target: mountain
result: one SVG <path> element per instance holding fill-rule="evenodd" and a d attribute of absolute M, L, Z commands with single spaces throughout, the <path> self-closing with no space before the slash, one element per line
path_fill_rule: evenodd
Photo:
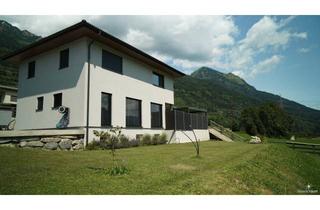
<path fill-rule="evenodd" d="M 0 57 L 8 53 L 21 48 L 37 40 L 42 37 L 33 34 L 26 30 L 21 30 L 14 26 L 3 20 L 0 20 Z M 0 60 L 0 84 L 3 85 L 13 86 L 17 86 L 17 71 L 18 67 L 16 65 Z"/>
<path fill-rule="evenodd" d="M 239 120 L 241 112 L 245 107 L 256 106 L 268 102 L 278 103 L 294 120 L 294 129 L 297 134 L 304 135 L 320 135 L 320 111 L 310 108 L 295 102 L 270 93 L 257 90 L 241 78 L 231 73 L 225 74 L 207 67 L 202 67 L 194 72 L 189 76 L 182 77 L 175 82 L 175 105 L 180 106 L 189 106 L 207 109 L 209 118 L 227 127 L 232 127 L 234 123 L 239 123 Z"/>

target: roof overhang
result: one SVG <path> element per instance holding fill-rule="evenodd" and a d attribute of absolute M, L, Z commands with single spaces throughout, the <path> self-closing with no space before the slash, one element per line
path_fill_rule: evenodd
<path fill-rule="evenodd" d="M 0 85 L 0 90 L 4 90 L 15 91 L 16 93 L 17 89 L 18 88 L 14 87 L 8 86 Z"/>
<path fill-rule="evenodd" d="M 208 110 L 194 107 L 189 107 L 185 106 L 187 107 L 174 107 L 175 110 L 186 111 L 184 112 L 193 113 L 207 113 L 207 111 Z"/>
<path fill-rule="evenodd" d="M 88 37 L 96 41 L 100 42 L 109 46 L 119 51 L 137 59 L 152 66 L 153 66 L 159 70 L 166 72 L 174 77 L 180 77 L 186 75 L 181 72 L 159 60 L 123 41 L 94 26 L 83 20 L 83 21 L 69 27 L 37 41 L 36 42 L 16 51 L 9 54 L 3 57 L 2 59 L 15 63 L 20 63 L 24 60 L 52 49 L 83 37 Z"/>

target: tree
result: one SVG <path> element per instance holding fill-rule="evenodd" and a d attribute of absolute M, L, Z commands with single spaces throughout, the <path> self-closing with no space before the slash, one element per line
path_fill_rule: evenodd
<path fill-rule="evenodd" d="M 251 135 L 265 135 L 271 137 L 287 137 L 292 130 L 293 124 L 294 122 L 290 116 L 282 109 L 276 104 L 272 103 L 267 103 L 259 106 L 249 107 L 243 110 L 241 114 L 241 122 L 240 120 L 241 128 Z"/>
<path fill-rule="evenodd" d="M 126 166 L 119 164 L 117 159 L 116 158 L 116 151 L 117 145 L 120 140 L 121 134 L 121 127 L 117 126 L 118 127 L 111 128 L 109 132 L 107 131 L 100 131 L 100 132 L 95 130 L 93 131 L 96 136 L 100 138 L 100 144 L 103 148 L 107 149 L 107 148 L 111 150 L 113 166 L 112 167 L 108 172 L 111 175 L 119 175 L 128 173 L 128 170 Z"/>

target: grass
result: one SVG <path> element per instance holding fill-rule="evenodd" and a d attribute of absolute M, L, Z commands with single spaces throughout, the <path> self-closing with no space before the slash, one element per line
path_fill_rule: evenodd
<path fill-rule="evenodd" d="M 308 138 L 298 137 L 293 141 L 292 141 L 288 139 L 282 138 L 283 139 L 271 138 L 267 138 L 267 141 L 270 143 L 285 143 L 286 141 L 293 142 L 300 142 L 307 143 L 320 144 L 320 137 L 314 138 Z"/>
<path fill-rule="evenodd" d="M 117 150 L 118 158 L 124 161 L 130 171 L 127 175 L 111 176 L 106 173 L 106 169 L 112 166 L 110 151 L 99 150 L 93 151 L 76 151 L 72 152 L 56 151 L 47 151 L 32 149 L 0 148 L 0 194 L 298 194 L 298 190 L 303 190 L 308 183 L 320 191 L 320 157 L 316 155 L 306 154 L 292 150 L 281 144 L 270 144 L 252 145 L 244 143 L 207 142 L 201 142 L 200 151 L 201 158 L 196 158 L 194 149 L 191 144 L 177 144 L 141 147 Z"/>

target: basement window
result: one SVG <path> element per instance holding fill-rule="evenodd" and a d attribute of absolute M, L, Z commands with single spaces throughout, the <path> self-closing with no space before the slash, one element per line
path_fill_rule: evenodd
<path fill-rule="evenodd" d="M 38 97 L 37 100 L 37 107 L 36 111 L 42 111 L 43 110 L 43 106 L 44 98 L 42 95 L 42 97 Z"/>
<path fill-rule="evenodd" d="M 59 69 L 67 68 L 69 65 L 69 49 L 65 49 L 65 50 L 60 51 L 60 62 Z"/>
<path fill-rule="evenodd" d="M 58 109 L 61 105 L 62 107 L 62 93 L 56 93 L 58 94 L 54 94 L 54 98 L 53 109 Z"/>
<path fill-rule="evenodd" d="M 28 79 L 36 77 L 35 76 L 35 61 L 31 61 L 33 62 L 29 62 L 28 65 L 28 73 L 27 77 Z"/>

